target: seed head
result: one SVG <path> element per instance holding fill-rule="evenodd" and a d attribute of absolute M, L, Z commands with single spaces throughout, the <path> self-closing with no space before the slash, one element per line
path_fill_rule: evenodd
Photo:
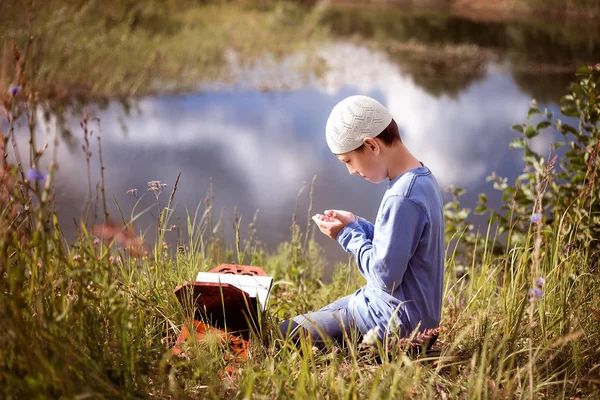
<path fill-rule="evenodd" d="M 167 184 L 164 184 L 159 181 L 152 181 L 148 182 L 148 191 L 151 191 L 154 195 L 157 200 L 159 196 L 163 189 L 167 187 Z"/>

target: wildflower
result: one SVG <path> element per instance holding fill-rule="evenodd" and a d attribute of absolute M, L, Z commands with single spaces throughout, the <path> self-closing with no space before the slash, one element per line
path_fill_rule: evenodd
<path fill-rule="evenodd" d="M 529 300 L 530 302 L 534 302 L 535 300 L 540 299 L 543 297 L 543 292 L 541 289 L 537 288 L 533 289 L 530 289 L 528 293 L 529 293 L 530 298 Z"/>
<path fill-rule="evenodd" d="M 100 243 L 100 240 L 97 238 L 95 238 L 93 242 L 94 245 L 96 245 Z"/>
<path fill-rule="evenodd" d="M 539 277 L 536 282 L 536 286 L 541 289 L 545 281 L 543 277 Z"/>
<path fill-rule="evenodd" d="M 129 189 L 127 192 L 127 194 L 129 194 L 135 197 L 137 197 L 137 189 Z"/>
<path fill-rule="evenodd" d="M 371 345 L 375 344 L 378 340 L 379 339 L 378 334 L 379 328 L 377 325 L 377 327 L 370 329 L 364 336 L 362 342 L 363 343 L 367 345 Z"/>
<path fill-rule="evenodd" d="M 542 215 L 539 213 L 534 213 L 530 218 L 531 222 L 535 224 L 540 223 L 542 219 Z"/>
<path fill-rule="evenodd" d="M 74 255 L 73 255 L 72 259 L 75 261 L 80 259 L 81 258 L 80 255 L 76 255 L 78 254 Z"/>
<path fill-rule="evenodd" d="M 111 255 L 109 258 L 109 262 L 112 263 L 116 262 L 115 261 L 115 258 Z"/>
<path fill-rule="evenodd" d="M 162 244 L 163 249 L 168 249 L 169 246 L 168 245 L 164 240 Z"/>
<path fill-rule="evenodd" d="M 164 184 L 159 181 L 152 181 L 148 182 L 148 191 L 152 191 L 157 201 L 159 196 L 163 189 L 167 187 L 167 184 Z"/>
<path fill-rule="evenodd" d="M 40 182 L 40 183 L 45 181 L 46 177 L 46 173 L 39 171 L 34 168 L 32 168 L 28 170 L 27 175 L 27 179 L 30 181 Z"/>
<path fill-rule="evenodd" d="M 13 84 L 12 83 L 9 87 L 8 93 L 12 96 L 15 96 L 20 92 L 21 88 L 20 86 Z"/>

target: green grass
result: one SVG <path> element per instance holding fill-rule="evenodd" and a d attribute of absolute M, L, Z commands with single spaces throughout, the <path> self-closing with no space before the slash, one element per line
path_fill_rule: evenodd
<path fill-rule="evenodd" d="M 575 248 L 563 262 L 556 257 L 564 243 L 559 240 L 547 240 L 536 250 L 533 231 L 525 246 L 508 249 L 504 255 L 494 257 L 489 250 L 480 252 L 481 263 L 475 263 L 461 279 L 454 278 L 455 260 L 450 250 L 447 261 L 442 330 L 435 354 L 412 359 L 396 348 L 380 363 L 375 360 L 382 348 L 354 348 L 314 353 L 308 343 L 300 354 L 289 345 L 275 346 L 274 331 L 280 319 L 321 306 L 337 297 L 349 293 L 363 283 L 352 265 L 338 265 L 331 284 L 320 283 L 321 258 L 312 240 L 303 249 L 301 229 L 275 252 L 251 250 L 254 263 L 263 267 L 276 281 L 261 331 L 254 336 L 249 358 L 234 375 L 223 373 L 225 349 L 217 343 L 188 343 L 185 357 L 172 357 L 169 345 L 178 334 L 187 314 L 171 292 L 176 285 L 194 278 L 196 272 L 214 267 L 216 257 L 223 262 L 236 262 L 238 257 L 232 244 L 224 245 L 218 235 L 200 233 L 212 231 L 207 213 L 201 221 L 189 219 L 187 236 L 194 238 L 180 243 L 179 251 L 158 246 L 154 256 L 129 257 L 125 251 L 95 243 L 86 234 L 73 247 L 55 239 L 58 227 L 31 231 L 24 225 L 12 232 L 2 224 L 0 247 L 2 281 L 0 311 L 1 338 L 0 381 L 4 398 L 29 398 L 39 396 L 145 397 L 194 396 L 273 398 L 278 397 L 383 398 L 414 397 L 515 398 L 566 397 L 580 393 L 598 395 L 597 383 L 600 334 L 600 318 L 592 311 L 599 309 L 598 276 Z M 543 298 L 530 303 L 528 292 L 537 276 L 544 277 Z M 3 208 L 3 221 L 7 220 L 7 208 Z M 535 264 L 536 251 L 543 253 Z M 19 240 L 32 235 L 32 242 Z"/>
<path fill-rule="evenodd" d="M 546 161 L 526 151 L 533 169 L 531 182 L 521 179 L 520 184 L 533 197 L 510 195 L 503 205 L 510 209 L 506 223 L 492 222 L 486 232 L 474 233 L 463 218 L 469 213 L 453 201 L 445 211 L 447 228 L 446 275 L 440 338 L 432 353 L 416 356 L 405 347 L 363 346 L 350 340 L 346 347 L 320 352 L 304 341 L 301 352 L 276 338 L 278 323 L 284 318 L 315 309 L 359 288 L 364 282 L 353 264 L 336 264 L 331 282 L 324 282 L 322 274 L 328 267 L 313 236 L 308 211 L 298 209 L 293 216 L 289 239 L 274 249 L 263 248 L 252 225 L 244 238 L 237 229 L 235 242 L 226 242 L 222 222 L 213 213 L 211 192 L 182 225 L 169 232 L 172 199 L 178 194 L 162 192 L 156 244 L 136 255 L 116 242 L 97 240 L 82 221 L 80 238 L 74 243 L 64 241 L 53 204 L 55 163 L 44 182 L 27 182 L 27 164 L 39 168 L 41 157 L 57 157 L 36 152 L 35 125 L 30 126 L 32 144 L 14 161 L 13 135 L 16 118 L 35 106 L 38 98 L 30 95 L 31 75 L 20 75 L 16 81 L 26 83 L 18 97 L 5 96 L 3 106 L 8 121 L 0 138 L 0 388 L 2 398 L 291 398 L 594 398 L 600 396 L 600 276 L 596 239 L 589 234 L 599 228 L 595 199 L 599 194 L 594 178 L 599 165 L 597 158 L 599 109 L 595 96 L 586 95 L 581 87 L 574 94 L 587 119 L 577 137 L 586 145 L 569 154 L 574 179 L 552 180 L 547 191 L 559 197 L 549 198 L 534 182 L 549 182 Z M 181 307 L 172 290 L 178 285 L 226 261 L 261 265 L 275 281 L 266 313 L 253 337 L 248 359 L 230 373 L 224 357 L 229 351 L 215 340 L 186 343 L 183 358 L 171 354 L 173 343 L 192 310 Z M 71 74 L 82 74 L 80 60 L 60 73 L 45 72 L 35 60 L 36 52 L 23 52 L 18 62 L 41 68 L 39 75 L 63 84 Z M 531 203 L 557 204 L 540 223 L 530 224 Z M 120 225 L 134 225 L 140 208 L 109 216 Z M 170 233 L 178 235 L 177 247 L 165 248 L 162 238 Z M 543 278 L 542 297 L 531 300 L 530 290 L 538 287 L 537 278 Z M 291 11 L 272 11 L 285 28 Z M 584 85 L 586 91 L 597 94 L 597 74 Z M 562 209 L 561 193 L 582 193 L 575 202 L 572 194 Z M 125 79 L 127 66 L 115 66 L 115 73 Z M 204 14 L 187 16 L 195 21 L 205 18 L 206 27 L 212 23 Z M 103 201 L 90 205 L 102 216 Z M 259 22 L 268 15 L 258 11 L 254 15 Z M 89 85 L 99 77 L 90 71 Z M 107 49 L 102 55 L 116 63 Z M 118 78 L 110 89 L 118 91 Z M 107 2 L 107 14 L 115 12 Z M 240 28 L 246 36 L 252 28 Z M 90 150 L 97 152 L 95 140 Z"/>

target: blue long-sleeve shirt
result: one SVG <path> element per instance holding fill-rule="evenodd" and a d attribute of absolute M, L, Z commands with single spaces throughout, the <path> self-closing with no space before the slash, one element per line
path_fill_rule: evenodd
<path fill-rule="evenodd" d="M 437 327 L 440 323 L 444 272 L 444 237 L 443 202 L 438 183 L 428 168 L 423 166 L 405 172 L 390 182 L 381 203 L 375 225 L 361 217 L 344 227 L 336 238 L 344 249 L 355 256 L 358 269 L 368 283 L 352 295 L 349 306 L 359 328 L 363 334 L 378 326 L 381 339 L 385 332 L 400 331 L 401 336 L 409 336 L 418 325 L 420 331 Z"/>

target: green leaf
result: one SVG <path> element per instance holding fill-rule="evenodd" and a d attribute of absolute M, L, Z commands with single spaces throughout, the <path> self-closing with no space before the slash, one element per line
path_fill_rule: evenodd
<path fill-rule="evenodd" d="M 566 116 L 571 117 L 579 117 L 580 115 L 580 113 L 578 109 L 572 106 L 561 107 L 561 113 Z"/>
<path fill-rule="evenodd" d="M 466 193 L 466 190 L 462 188 L 459 187 L 454 190 L 454 195 L 457 197 L 459 197 Z"/>
<path fill-rule="evenodd" d="M 487 203 L 488 198 L 486 194 L 484 193 L 480 193 L 478 196 L 478 198 L 479 202 L 483 204 Z"/>
<path fill-rule="evenodd" d="M 533 165 L 538 163 L 539 161 L 539 156 L 535 155 L 527 155 L 529 156 L 524 156 L 523 159 L 527 164 Z"/>
<path fill-rule="evenodd" d="M 534 180 L 535 176 L 535 174 L 531 172 L 526 172 L 521 174 L 516 178 L 516 180 L 517 182 L 528 181 Z"/>
<path fill-rule="evenodd" d="M 474 214 L 479 215 L 485 214 L 487 212 L 488 208 L 484 205 L 478 205 L 474 210 Z"/>
<path fill-rule="evenodd" d="M 552 123 L 548 121 L 542 121 L 536 125 L 536 130 L 540 131 L 541 130 L 549 127 L 552 126 Z"/>
<path fill-rule="evenodd" d="M 536 114 L 541 114 L 541 112 L 538 108 L 534 107 L 531 107 L 529 110 L 527 117 L 527 119 L 528 119 L 532 118 L 530 117 Z"/>
<path fill-rule="evenodd" d="M 572 126 L 568 124 L 564 123 L 562 124 L 561 125 L 561 129 L 563 132 L 567 132 L 571 133 L 575 135 L 578 135 L 578 131 Z"/>
<path fill-rule="evenodd" d="M 567 102 L 574 101 L 574 96 L 572 94 L 568 94 L 568 95 L 563 96 L 561 100 L 561 102 Z"/>
<path fill-rule="evenodd" d="M 462 209 L 456 213 L 456 218 L 460 219 L 458 220 L 463 220 L 467 218 L 470 213 L 470 209 Z"/>
<path fill-rule="evenodd" d="M 556 150 L 564 146 L 565 146 L 565 142 L 555 142 L 553 146 L 555 150 Z"/>
<path fill-rule="evenodd" d="M 518 131 L 516 132 L 524 133 L 524 129 L 522 125 L 520 124 L 516 124 L 511 126 L 511 130 Z"/>
<path fill-rule="evenodd" d="M 584 181 L 585 177 L 586 176 L 582 173 L 579 173 L 572 177 L 572 183 L 577 184 L 581 183 Z"/>
<path fill-rule="evenodd" d="M 511 140 L 508 147 L 511 148 L 523 148 L 526 146 L 527 142 L 528 141 L 524 138 L 515 138 Z"/>
<path fill-rule="evenodd" d="M 497 190 L 503 190 L 507 188 L 508 186 L 505 181 L 501 182 L 494 182 L 493 184 L 493 188 Z"/>
<path fill-rule="evenodd" d="M 525 136 L 528 138 L 532 138 L 538 135 L 538 133 L 535 129 L 533 125 L 530 125 L 525 132 Z"/>

